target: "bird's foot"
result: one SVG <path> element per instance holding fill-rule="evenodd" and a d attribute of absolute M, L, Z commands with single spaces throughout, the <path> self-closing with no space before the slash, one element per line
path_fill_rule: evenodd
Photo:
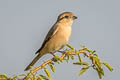
<path fill-rule="evenodd" d="M 55 54 L 53 53 L 50 54 L 53 55 L 53 61 L 56 62 L 57 62 L 57 59 Z"/>

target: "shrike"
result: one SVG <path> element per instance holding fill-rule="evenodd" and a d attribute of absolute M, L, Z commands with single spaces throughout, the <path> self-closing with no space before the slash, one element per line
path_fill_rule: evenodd
<path fill-rule="evenodd" d="M 35 54 L 37 55 L 33 60 L 25 69 L 25 71 L 30 69 L 30 66 L 33 66 L 39 59 L 40 58 L 44 55 L 48 53 L 53 54 L 63 48 L 67 43 L 71 34 L 72 27 L 71 29 L 71 27 L 74 20 L 78 18 L 71 12 L 65 12 L 61 14 L 58 16 L 58 17 L 56 22 L 53 26 L 49 31 L 45 39 L 44 40 L 44 41 L 41 47 Z"/>

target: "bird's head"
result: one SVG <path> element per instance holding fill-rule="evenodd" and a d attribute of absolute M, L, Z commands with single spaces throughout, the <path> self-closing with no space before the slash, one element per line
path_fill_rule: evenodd
<path fill-rule="evenodd" d="M 78 18 L 71 12 L 63 12 L 65 13 L 61 13 L 58 17 L 57 21 L 64 22 L 62 21 L 67 22 L 72 21 Z"/>

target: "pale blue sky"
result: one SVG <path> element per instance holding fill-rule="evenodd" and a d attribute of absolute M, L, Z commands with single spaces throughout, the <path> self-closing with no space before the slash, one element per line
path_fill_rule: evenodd
<path fill-rule="evenodd" d="M 34 52 L 35 53 L 41 45 L 45 36 L 48 31 L 56 21 L 58 15 L 63 12 L 65 11 L 69 11 L 74 13 L 78 18 L 79 19 L 75 20 L 72 28 L 73 29 L 71 38 L 70 39 L 69 43 L 75 47 L 75 48 L 79 49 L 79 45 L 81 44 L 91 49 L 95 49 L 99 55 L 101 59 L 101 60 L 106 61 L 112 65 L 114 69 L 113 73 L 109 72 L 104 66 L 105 71 L 105 75 L 102 80 L 117 80 L 119 79 L 120 69 L 120 51 L 119 53 L 120 47 L 119 48 L 120 42 L 120 4 L 119 6 L 120 1 L 118 0 L 58 0 L 5 0 L 0 0 L 0 73 L 5 73 L 9 75 L 15 74 L 19 74 L 24 73 L 25 68 L 31 61 L 35 56 Z M 67 64 L 66 61 L 59 65 L 55 65 L 56 72 L 54 73 L 51 72 L 54 80 L 97 80 L 99 79 L 96 72 L 92 69 L 88 70 L 85 74 L 80 77 L 78 77 L 79 66 L 76 66 L 72 65 L 72 60 L 71 63 Z M 40 65 L 40 63 L 52 57 L 51 55 L 47 55 L 43 57 L 36 63 L 35 67 L 36 66 Z"/>

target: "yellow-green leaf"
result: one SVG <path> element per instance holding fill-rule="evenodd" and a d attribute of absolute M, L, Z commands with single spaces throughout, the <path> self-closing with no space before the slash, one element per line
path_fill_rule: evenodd
<path fill-rule="evenodd" d="M 100 79 L 102 79 L 102 75 L 103 76 L 99 70 L 98 69 L 97 67 L 96 70 Z"/>
<path fill-rule="evenodd" d="M 101 66 L 101 63 L 98 57 L 95 57 L 96 64 L 100 66 Z"/>
<path fill-rule="evenodd" d="M 76 50 L 70 49 L 69 49 L 65 51 L 68 55 L 70 53 Z"/>
<path fill-rule="evenodd" d="M 79 54 L 81 52 L 79 51 L 75 51 L 76 54 Z"/>
<path fill-rule="evenodd" d="M 43 75 L 38 75 L 41 76 L 43 80 L 49 80 L 48 77 L 47 77 Z"/>
<path fill-rule="evenodd" d="M 102 70 L 101 63 L 98 57 L 93 57 L 93 60 L 95 60 L 95 65 L 99 70 L 100 68 L 99 72 L 100 71 Z"/>
<path fill-rule="evenodd" d="M 7 75 L 5 74 L 0 74 L 0 79 L 8 79 Z"/>
<path fill-rule="evenodd" d="M 44 67 L 44 70 L 48 77 L 50 77 L 50 73 L 48 69 Z"/>
<path fill-rule="evenodd" d="M 72 64 L 79 65 L 84 65 L 88 66 L 88 63 L 86 62 L 75 62 Z"/>
<path fill-rule="evenodd" d="M 83 73 L 89 69 L 89 66 L 85 66 L 87 67 L 83 67 L 78 74 L 79 76 L 83 74 Z"/>
<path fill-rule="evenodd" d="M 113 71 L 113 69 L 108 63 L 104 62 L 102 63 L 111 71 Z"/>
<path fill-rule="evenodd" d="M 93 57 L 93 59 L 95 62 L 94 64 L 96 68 L 97 71 L 99 71 L 100 75 L 104 75 L 104 70 L 102 69 L 101 63 L 98 57 Z M 98 75 L 99 75 L 99 74 Z M 100 76 L 99 76 L 100 77 Z"/>
<path fill-rule="evenodd" d="M 73 64 L 77 65 L 81 65 L 81 62 L 74 62 Z"/>
<path fill-rule="evenodd" d="M 33 80 L 33 77 L 28 77 L 31 79 L 29 80 Z"/>
<path fill-rule="evenodd" d="M 93 53 L 94 55 L 98 57 L 98 54 L 97 53 Z"/>
<path fill-rule="evenodd" d="M 60 61 L 61 63 L 62 61 L 59 56 L 54 56 L 55 59 Z"/>
<path fill-rule="evenodd" d="M 90 53 L 94 52 L 93 51 L 87 48 L 84 48 L 84 50 L 88 51 Z"/>
<path fill-rule="evenodd" d="M 13 79 L 17 78 L 18 76 L 15 74 L 13 74 Z"/>
<path fill-rule="evenodd" d="M 18 76 L 27 76 L 25 74 L 21 74 Z"/>
<path fill-rule="evenodd" d="M 32 71 L 32 69 L 30 72 L 32 76 L 30 76 L 30 78 L 31 80 L 35 80 L 36 76 Z"/>
<path fill-rule="evenodd" d="M 54 80 L 52 78 L 48 78 L 47 80 Z"/>
<path fill-rule="evenodd" d="M 69 55 L 65 55 L 67 56 L 66 62 L 67 60 L 67 64 L 69 60 Z"/>
<path fill-rule="evenodd" d="M 93 54 L 97 51 L 93 50 L 92 53 Z"/>
<path fill-rule="evenodd" d="M 86 62 L 81 62 L 82 65 L 84 65 L 88 66 L 88 63 Z"/>
<path fill-rule="evenodd" d="M 74 58 L 71 54 L 70 56 L 73 61 L 74 59 Z"/>
<path fill-rule="evenodd" d="M 66 44 L 66 46 L 73 50 L 75 49 L 69 44 Z"/>
<path fill-rule="evenodd" d="M 39 77 L 38 75 L 37 80 L 42 80 L 43 79 L 40 75 Z"/>
<path fill-rule="evenodd" d="M 52 71 L 55 72 L 55 70 L 54 66 L 50 63 L 48 64 Z"/>
<path fill-rule="evenodd" d="M 78 53 L 78 55 L 79 61 L 82 62 L 82 59 Z"/>
<path fill-rule="evenodd" d="M 58 65 L 59 64 L 61 63 L 57 61 Z"/>

